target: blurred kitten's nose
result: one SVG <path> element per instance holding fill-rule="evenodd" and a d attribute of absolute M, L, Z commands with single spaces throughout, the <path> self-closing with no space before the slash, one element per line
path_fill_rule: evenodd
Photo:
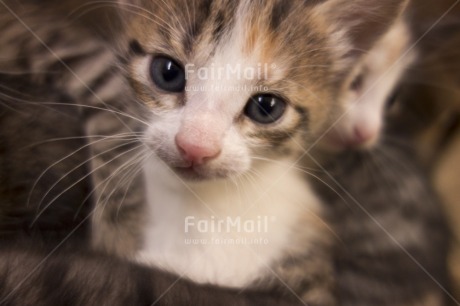
<path fill-rule="evenodd" d="M 191 140 L 186 134 L 178 133 L 175 138 L 176 145 L 179 151 L 184 159 L 185 160 L 194 164 L 202 164 L 217 157 L 221 152 L 221 146 L 217 143 L 213 143 L 209 141 L 203 141 L 202 143 L 195 141 Z"/>
<path fill-rule="evenodd" d="M 352 146 L 356 146 L 363 145 L 371 141 L 374 137 L 375 133 L 369 129 L 359 127 L 355 127 L 352 138 L 350 140 Z"/>

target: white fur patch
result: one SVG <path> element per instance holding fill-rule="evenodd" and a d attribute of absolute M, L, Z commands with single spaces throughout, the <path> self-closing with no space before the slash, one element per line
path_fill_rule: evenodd
<path fill-rule="evenodd" d="M 306 214 L 318 214 L 320 210 L 319 202 L 300 173 L 289 169 L 288 164 L 280 165 L 271 164 L 255 168 L 259 175 L 254 175 L 251 180 L 235 182 L 219 181 L 189 184 L 183 182 L 160 161 L 155 158 L 146 164 L 145 169 L 149 203 L 148 227 L 145 232 L 145 246 L 138 256 L 139 261 L 163 268 L 201 283 L 211 283 L 226 286 L 241 287 L 246 286 L 258 278 L 270 273 L 270 265 L 298 245 L 296 234 L 303 236 L 310 231 L 312 236 L 318 234 L 307 224 L 302 224 L 303 233 L 296 233 L 294 229 Z M 228 231 L 211 230 L 208 226 L 208 231 L 200 232 L 198 225 L 199 220 L 208 220 L 202 224 L 214 221 L 215 225 L 220 220 L 225 220 L 228 216 L 234 221 L 239 219 L 249 225 L 250 232 L 240 232 L 235 228 Z M 216 244 L 231 241 L 236 243 L 229 245 Z M 187 227 L 190 232 L 186 233 L 186 224 L 195 224 Z M 308 248 L 308 242 L 304 242 L 303 248 Z M 256 225 L 252 230 L 251 223 Z"/>

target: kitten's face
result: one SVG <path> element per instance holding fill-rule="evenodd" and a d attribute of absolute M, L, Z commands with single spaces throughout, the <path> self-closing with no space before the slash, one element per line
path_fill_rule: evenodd
<path fill-rule="evenodd" d="M 356 56 L 352 50 L 356 47 L 364 48 L 370 40 L 349 36 L 340 24 L 328 24 L 335 16 L 331 5 L 344 0 L 318 1 L 288 1 L 276 0 L 258 1 L 212 0 L 144 1 L 128 34 L 134 53 L 129 62 L 130 80 L 139 97 L 151 112 L 145 136 L 148 144 L 162 160 L 178 173 L 187 178 L 206 179 L 242 174 L 250 170 L 254 160 L 261 158 L 298 158 L 326 129 L 334 109 L 338 89 L 346 78 Z"/>
<path fill-rule="evenodd" d="M 355 75 L 350 84 L 345 87 L 344 93 L 340 94 L 341 103 L 345 108 L 338 114 L 340 118 L 336 123 L 332 130 L 328 132 L 321 144 L 325 147 L 333 150 L 354 149 L 367 149 L 373 146 L 378 142 L 384 126 L 384 119 L 386 111 L 395 101 L 398 83 L 415 58 L 414 52 L 409 52 L 410 34 L 406 25 L 402 20 L 393 25 L 391 29 L 365 56 L 362 63 L 356 67 Z"/>

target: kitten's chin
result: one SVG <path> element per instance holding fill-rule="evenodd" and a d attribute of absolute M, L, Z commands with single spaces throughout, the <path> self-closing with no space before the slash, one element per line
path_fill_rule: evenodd
<path fill-rule="evenodd" d="M 379 139 L 378 135 L 370 138 L 364 141 L 362 140 L 357 140 L 341 134 L 333 132 L 329 132 L 322 138 L 318 145 L 320 149 L 332 153 L 340 153 L 346 151 L 354 150 L 359 151 L 363 151 L 370 150 L 378 145 Z"/>
<path fill-rule="evenodd" d="M 186 180 L 193 181 L 198 181 L 198 182 L 210 180 L 223 179 L 227 179 L 238 174 L 224 169 L 209 169 L 204 166 L 195 166 L 193 165 L 188 167 L 171 167 L 174 172 L 182 178 Z"/>

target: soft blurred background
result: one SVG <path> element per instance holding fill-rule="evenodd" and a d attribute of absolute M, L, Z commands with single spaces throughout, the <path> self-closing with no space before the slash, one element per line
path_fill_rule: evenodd
<path fill-rule="evenodd" d="M 414 38 L 419 56 L 419 60 L 410 70 L 402 85 L 402 99 L 411 106 L 411 110 L 417 116 L 420 127 L 417 137 L 418 151 L 422 160 L 430 170 L 433 182 L 442 200 L 453 233 L 450 260 L 454 289 L 458 300 L 460 296 L 460 8 L 459 1 L 447 0 L 434 1 L 418 0 L 413 0 L 411 7 L 412 11 L 412 26 Z"/>

